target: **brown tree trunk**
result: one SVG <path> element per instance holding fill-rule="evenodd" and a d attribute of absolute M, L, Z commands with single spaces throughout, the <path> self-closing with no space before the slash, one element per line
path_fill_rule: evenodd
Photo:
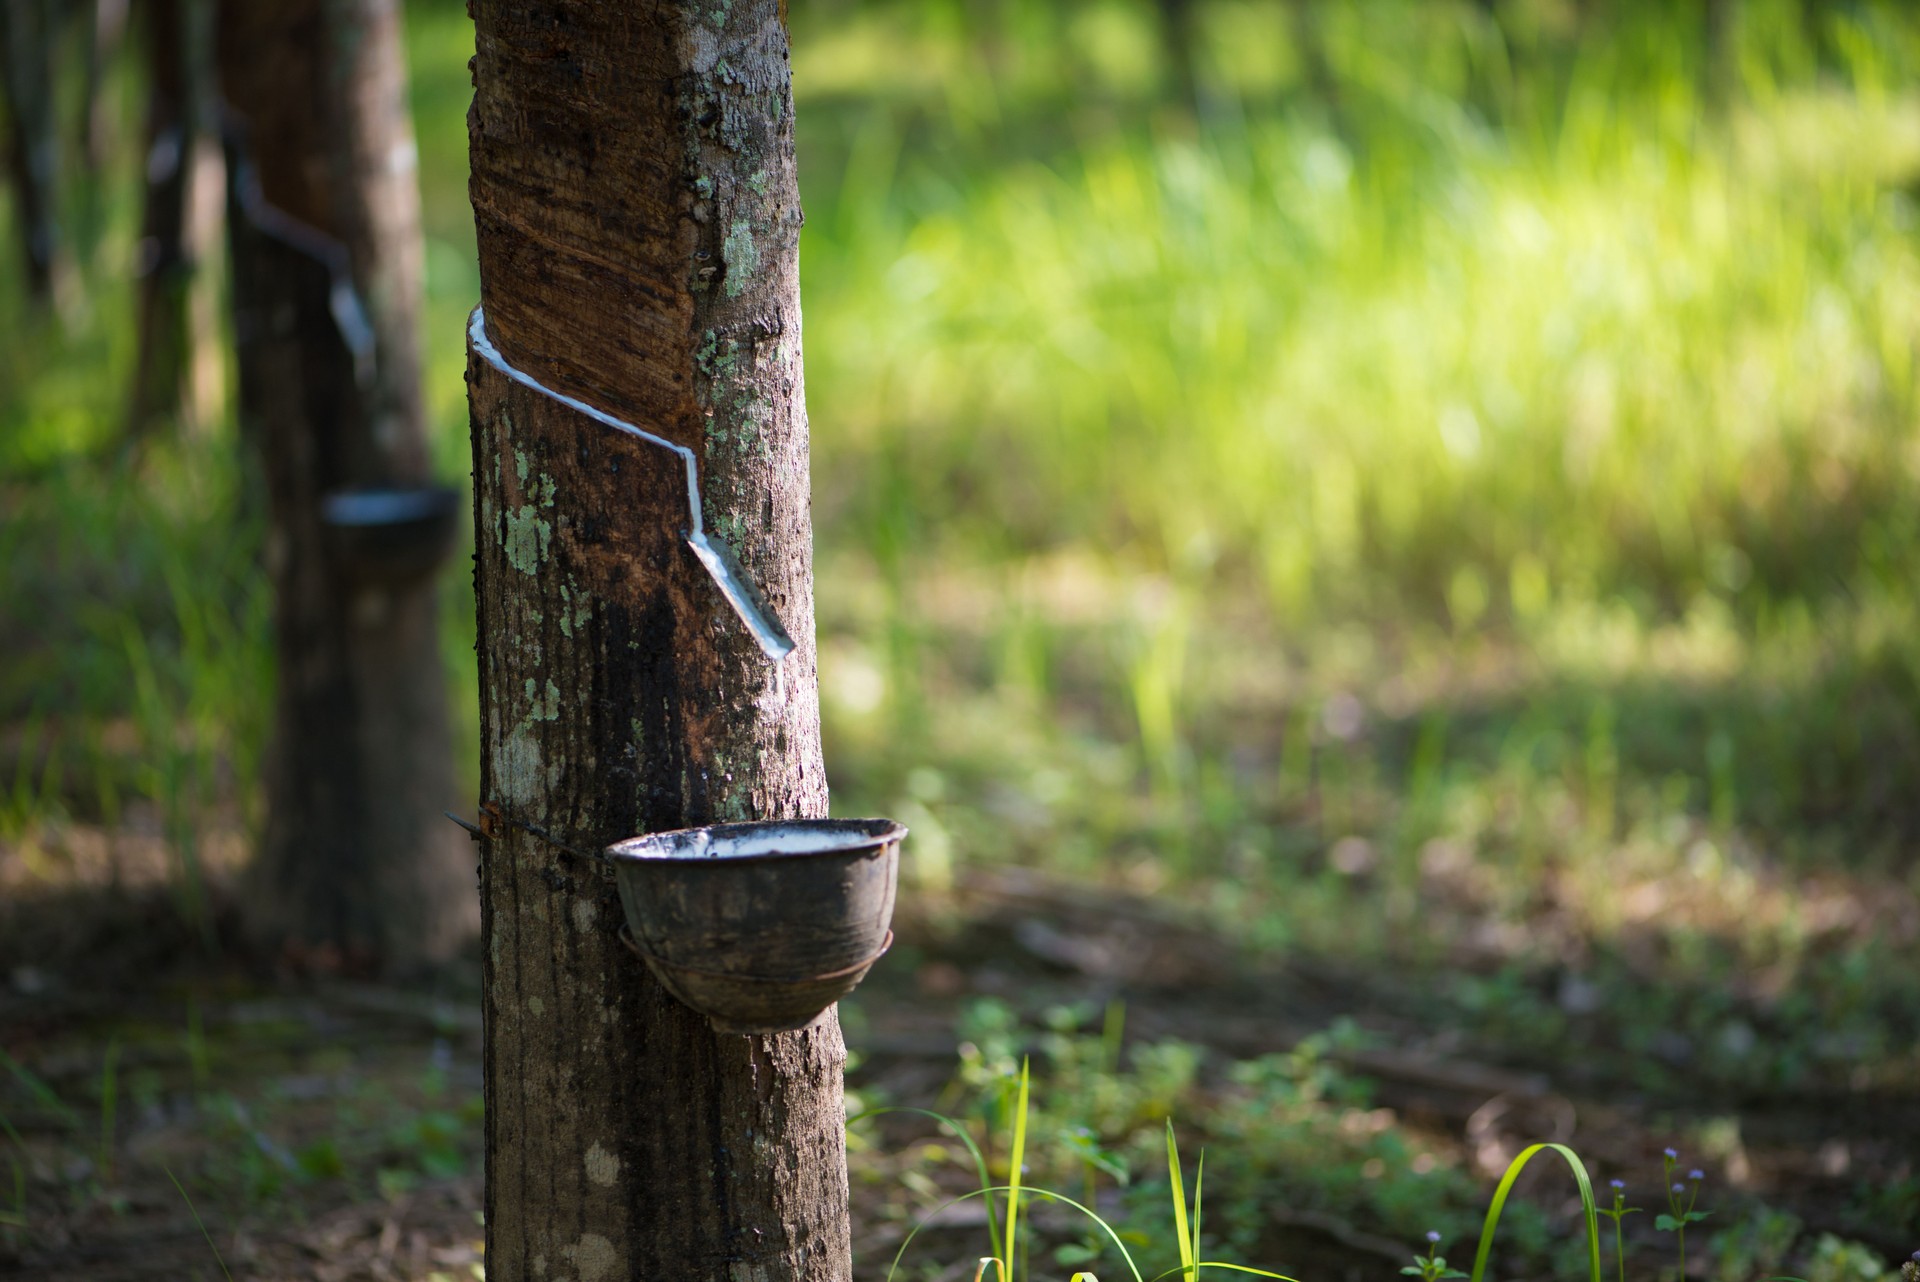
<path fill-rule="evenodd" d="M 723 1036 L 667 995 L 616 939 L 622 915 L 610 881 L 517 824 L 533 824 L 579 850 L 633 834 L 726 819 L 824 816 L 828 800 L 820 748 L 811 592 L 811 537 L 797 271 L 799 225 L 786 28 L 777 0 L 663 4 L 642 12 L 626 0 L 477 0 L 476 96 L 469 119 L 484 319 L 469 358 L 475 468 L 484 805 L 506 819 L 483 845 L 487 1123 L 487 1273 L 500 1279 L 845 1280 L 850 1272 L 841 1080 L 844 1051 L 834 1011 L 806 1030 L 770 1036 Z M 798 648 L 771 662 L 691 551 L 687 469 L 675 451 L 628 436 L 507 371 L 692 451 L 707 531 L 730 544 Z"/>
<path fill-rule="evenodd" d="M 189 56 L 188 0 L 148 0 L 141 34 L 149 72 L 143 218 L 136 265 L 136 356 L 127 427 L 129 436 L 143 435 L 148 429 L 177 420 L 185 405 L 186 377 L 191 354 L 188 301 L 193 272 L 187 237 L 187 199 L 195 134 Z"/>
<path fill-rule="evenodd" d="M 247 890 L 250 925 L 288 963 L 321 969 L 404 970 L 450 957 L 475 927 L 472 855 L 440 816 L 452 793 L 450 750 L 432 574 L 443 524 L 345 525 L 328 497 L 367 487 L 389 487 L 421 497 L 429 476 L 415 331 L 420 289 L 419 214 L 395 0 L 222 0 L 216 41 L 230 144 L 231 229 L 241 419 L 264 472 L 268 521 L 267 562 L 276 587 L 277 718 L 266 771 L 268 821 Z"/>
<path fill-rule="evenodd" d="M 20 233 L 30 298 L 42 305 L 53 303 L 60 270 L 56 183 L 59 153 L 52 87 L 57 19 L 51 0 L 0 0 L 0 92 L 4 97 L 7 129 L 7 161 L 15 198 L 14 219 Z"/>
<path fill-rule="evenodd" d="M 1307 92 L 1324 105 L 1338 127 L 1342 124 L 1343 98 L 1339 79 L 1328 59 L 1326 44 L 1319 25 L 1325 19 L 1316 14 L 1309 0 L 1288 0 L 1289 31 L 1298 57 L 1301 61 L 1303 85 Z"/>
<path fill-rule="evenodd" d="M 1201 108 L 1197 42 L 1198 15 L 1193 0 L 1156 0 L 1160 28 L 1174 96 L 1183 108 L 1206 114 Z"/>
<path fill-rule="evenodd" d="M 110 70 L 117 57 L 128 19 L 129 0 L 93 0 L 83 18 L 87 26 L 84 101 L 80 123 L 80 153 L 90 175 L 97 175 L 113 148 L 114 125 L 109 88 Z"/>
<path fill-rule="evenodd" d="M 1739 43 L 1741 12 L 1739 0 L 1706 0 L 1706 53 L 1705 86 L 1707 101 L 1724 112 L 1734 102 L 1740 86 Z"/>

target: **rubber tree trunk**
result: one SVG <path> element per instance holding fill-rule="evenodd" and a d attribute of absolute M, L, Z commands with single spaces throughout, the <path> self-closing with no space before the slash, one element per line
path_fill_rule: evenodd
<path fill-rule="evenodd" d="M 1173 96 L 1184 108 L 1204 113 L 1201 102 L 1201 82 L 1198 64 L 1197 32 L 1198 18 L 1193 0 L 1155 0 Z"/>
<path fill-rule="evenodd" d="M 850 1275 L 840 1029 L 834 1011 L 805 1031 L 768 1036 L 723 1036 L 667 995 L 616 939 L 622 915 L 609 880 L 516 824 L 533 824 L 579 850 L 626 836 L 719 820 L 825 816 L 828 800 L 820 747 L 811 590 L 811 538 L 797 269 L 799 216 L 786 31 L 777 0 L 661 4 L 641 13 L 627 0 L 477 0 L 476 96 L 469 118 L 485 332 L 505 363 L 543 385 L 695 452 L 706 528 L 729 543 L 799 647 L 776 666 L 760 651 L 687 547 L 687 472 L 674 452 L 629 437 L 506 375 L 482 349 L 470 352 L 479 598 L 483 807 L 499 812 L 482 858 L 489 1278 L 841 1280 Z"/>
<path fill-rule="evenodd" d="M 194 266 L 187 243 L 187 200 L 195 136 L 189 30 L 189 0 L 146 0 L 141 36 L 148 74 L 144 200 L 141 231 L 136 257 L 136 353 L 127 424 L 129 437 L 177 421 L 184 409 L 192 340 L 188 306 Z"/>
<path fill-rule="evenodd" d="M 257 448 L 267 496 L 267 564 L 276 589 L 277 708 L 266 768 L 267 815 L 262 844 L 246 886 L 246 912 L 255 935 L 292 967 L 358 973 L 407 970 L 451 956 L 475 929 L 472 852 L 440 815 L 453 794 L 446 698 L 431 574 L 418 573 L 418 546 L 371 553 L 322 521 L 325 496 L 350 487 L 420 487 L 430 480 L 415 331 L 421 280 L 419 209 L 395 0 L 224 0 L 217 19 L 217 59 L 227 115 L 235 324 L 243 436 Z"/>
<path fill-rule="evenodd" d="M 123 39 L 129 15 L 129 0 L 93 0 L 82 17 L 87 25 L 84 106 L 80 122 L 80 152 L 90 176 L 98 175 L 113 147 L 114 123 L 109 78 Z"/>
<path fill-rule="evenodd" d="M 1337 128 L 1341 127 L 1344 107 L 1340 80 L 1329 60 L 1327 46 L 1321 27 L 1325 19 L 1324 13 L 1317 13 L 1309 0 L 1287 0 L 1290 38 L 1301 64 L 1303 87 L 1327 110 Z"/>
<path fill-rule="evenodd" d="M 15 198 L 14 221 L 19 232 L 29 296 L 40 306 L 53 303 L 60 270 L 57 198 L 59 146 L 52 85 L 58 19 L 51 0 L 0 0 L 0 93 L 5 99 L 7 162 Z"/>
<path fill-rule="evenodd" d="M 1706 44 L 1705 91 L 1707 102 L 1723 112 L 1735 101 L 1740 87 L 1739 36 L 1742 15 L 1739 0 L 1706 0 Z"/>

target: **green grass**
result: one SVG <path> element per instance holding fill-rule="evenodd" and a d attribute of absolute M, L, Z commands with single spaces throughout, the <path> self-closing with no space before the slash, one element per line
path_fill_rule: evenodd
<path fill-rule="evenodd" d="M 995 1185 L 987 1174 L 981 1148 L 962 1121 L 923 1109 L 872 1109 L 850 1118 L 850 1125 L 886 1113 L 917 1114 L 932 1120 L 963 1141 L 978 1170 L 979 1186 L 943 1202 L 906 1231 L 886 1273 L 891 1282 L 920 1233 L 945 1211 L 974 1198 L 984 1199 L 992 1254 L 979 1260 L 976 1282 L 991 1268 L 999 1282 L 1038 1277 L 1030 1263 L 1030 1243 L 1021 1236 L 1019 1211 L 1022 1194 L 1072 1209 L 1091 1224 L 1086 1247 L 1069 1243 L 1052 1252 L 1056 1262 L 1068 1267 L 1117 1260 L 1137 1282 L 1147 1278 L 1130 1243 L 1146 1252 L 1164 1254 L 1164 1238 L 1146 1233 L 1129 1218 L 1119 1228 L 1102 1214 L 1090 1180 L 1085 1202 L 1025 1180 L 1029 1134 L 1057 1119 L 1036 1116 L 1031 1106 L 1031 1064 L 1023 1058 L 1018 1073 L 995 1084 L 1011 1097 L 1012 1109 L 1006 1118 L 1008 1183 Z M 1581 1211 L 1580 1232 L 1590 1282 L 1602 1282 L 1599 1211 L 1585 1164 L 1570 1147 L 1552 1142 L 1527 1146 L 1511 1160 L 1493 1192 L 1484 1217 L 1471 1273 L 1449 1269 L 1437 1250 L 1443 1234 L 1428 1232 L 1429 1250 L 1400 1271 L 1433 1282 L 1455 1277 L 1480 1282 L 1486 1276 L 1500 1221 L 1517 1182 L 1534 1156 L 1549 1151 L 1564 1159 L 1578 1188 Z M 1151 1276 L 1155 1282 L 1175 1274 L 1197 1282 L 1206 1269 L 1297 1282 L 1285 1275 L 1248 1265 L 1205 1258 L 1203 1231 L 1205 1150 L 1195 1169 L 1190 1210 L 1183 1164 L 1171 1118 L 1163 1118 L 1166 1195 L 1177 1263 Z M 995 1232 L 993 1210 L 995 1194 L 1005 1195 L 1005 1230 Z M 1235 1150 L 1227 1158 L 1235 1164 L 1257 1159 L 1251 1150 Z M 1616 1257 L 1623 1282 L 1627 1265 L 1616 1234 Z M 1117 1062 L 1103 1070 L 1110 1081 L 1122 1082 Z M 1092 1271 L 1080 1268 L 1072 1277 L 1094 1279 Z M 1312 1179 L 1316 1163 L 1309 1161 L 1303 1174 Z M 1667 1177 L 1673 1178 L 1672 1159 L 1668 1159 Z M 1704 1221 L 1704 1211 L 1688 1218 Z M 1126 1209 L 1138 1210 L 1137 1198 Z"/>
<path fill-rule="evenodd" d="M 1794 1007 L 1838 1009 L 1888 1073 L 1908 1072 L 1920 1018 L 1889 976 L 1896 920 L 1868 909 L 1816 926 L 1806 904 L 1838 874 L 1865 903 L 1899 901 L 1911 884 L 1917 652 L 1912 601 L 1914 214 L 1920 100 L 1897 89 L 1916 49 L 1913 25 L 1888 5 L 1827 14 L 1815 49 L 1788 5 L 1751 4 L 1734 53 L 1742 90 L 1723 111 L 1707 102 L 1702 37 L 1678 6 L 1638 6 L 1615 27 L 1496 35 L 1464 6 L 1315 5 L 1339 109 L 1302 84 L 1298 60 L 1244 67 L 1279 8 L 1206 7 L 1210 70 L 1231 104 L 1196 123 L 1116 49 L 1153 46 L 1145 7 L 1092 6 L 1071 18 L 1005 10 L 975 44 L 953 42 L 954 10 L 854 4 L 797 15 L 796 83 L 810 219 L 803 251 L 822 563 L 823 679 L 838 805 L 908 815 L 937 891 L 954 859 L 1029 862 L 1210 902 L 1216 885 L 1235 886 L 1231 918 L 1256 939 L 1354 958 L 1416 957 L 1467 968 L 1531 994 L 1548 959 L 1578 949 L 1621 1024 L 1638 1074 L 1763 1086 L 1845 1074 L 1840 1041 L 1812 1045 Z M 1481 1001 L 1486 1031 L 1549 1047 L 1574 1023 L 1547 1000 Z M 926 50 L 911 83 L 889 78 L 875 49 Z M 1646 1046 L 1676 1030 L 1693 1047 L 1671 1073 Z M 1329 867 L 1343 838 L 1363 842 L 1359 876 Z M 1576 923 L 1559 936 L 1540 928 L 1543 892 Z M 1738 995 L 1756 972 L 1776 977 L 1764 998 Z"/>
<path fill-rule="evenodd" d="M 1045 1277 L 1158 1279 L 1233 1274 L 1294 1279 L 1241 1261 L 1295 1254 L 1301 1243 L 1276 1235 L 1271 1209 L 1336 1210 L 1399 1240 L 1424 1244 L 1398 1272 L 1429 1282 L 1508 1276 L 1662 1277 L 1670 1260 L 1686 1275 L 1686 1228 L 1706 1241 L 1707 1276 L 1721 1282 L 1783 1276 L 1789 1266 L 1816 1282 L 1884 1282 L 1895 1275 L 1871 1247 L 1830 1234 L 1805 1234 L 1798 1219 L 1683 1163 L 1672 1148 L 1649 1169 L 1622 1167 L 1599 1201 L 1587 1161 L 1568 1144 L 1528 1143 L 1509 1159 L 1490 1188 L 1434 1159 L 1452 1140 L 1369 1104 L 1366 1084 L 1320 1057 L 1352 1034 L 1332 1029 L 1289 1054 L 1235 1065 L 1226 1090 L 1193 1076 L 1190 1048 L 1137 1043 L 1117 1057 L 1093 1022 L 1054 1012 L 1038 1060 L 1012 1057 L 1017 1028 L 1005 1010 L 985 1002 L 967 1016 L 960 1074 L 948 1095 L 965 1108 L 952 1116 L 917 1107 L 872 1106 L 849 1117 L 849 1140 L 859 1200 L 878 1205 L 877 1219 L 899 1223 L 885 1278 L 953 1276 L 971 1253 L 950 1212 L 979 1199 L 989 1255 L 979 1257 L 973 1276 L 1018 1282 Z M 1342 1188 L 1343 1168 L 1365 1156 L 1377 1203 L 1364 1207 Z M 1182 1131 L 1205 1141 L 1189 1183 L 1171 1115 L 1179 1114 Z M 1453 1268 L 1440 1253 L 1443 1243 L 1471 1235 L 1476 1244 L 1470 1268 Z M 1522 1180 L 1543 1153 L 1571 1176 L 1573 1198 L 1560 1180 Z M 889 1114 L 898 1122 L 931 1121 L 940 1135 L 902 1142 L 902 1130 L 877 1126 Z M 1621 1231 L 1634 1199 L 1664 1203 L 1667 1212 Z M 1162 1066 L 1170 1054 L 1189 1063 L 1168 1094 Z M 1101 1168 L 1079 1180 L 1088 1153 L 1099 1153 Z M 1034 1209 L 1069 1211 L 1045 1220 Z"/>

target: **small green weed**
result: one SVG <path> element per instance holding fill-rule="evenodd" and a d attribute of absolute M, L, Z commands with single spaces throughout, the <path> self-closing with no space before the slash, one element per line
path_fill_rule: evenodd
<path fill-rule="evenodd" d="M 1437 1230 L 1428 1230 L 1426 1237 L 1429 1245 L 1425 1255 L 1415 1254 L 1411 1265 L 1401 1267 L 1400 1275 L 1418 1277 L 1424 1282 L 1445 1282 L 1449 1279 L 1467 1278 L 1468 1274 L 1449 1266 L 1447 1260 L 1438 1254 L 1443 1237 Z"/>
<path fill-rule="evenodd" d="M 1134 1282 L 1156 1282 L 1176 1274 L 1197 1281 L 1202 1270 L 1210 1268 L 1293 1282 L 1283 1275 L 1239 1264 L 1201 1259 L 1201 1223 L 1204 1153 L 1196 1173 L 1190 1216 L 1180 1157 L 1171 1121 L 1166 1122 L 1166 1151 L 1174 1235 L 1180 1264 L 1146 1278 L 1121 1232 L 1091 1207 L 1053 1191 L 1023 1183 L 1028 1129 L 1031 1080 L 1030 1065 L 1023 1061 L 1014 1090 L 1016 1102 L 1009 1148 L 1010 1182 L 1001 1186 L 988 1184 L 949 1200 L 906 1233 L 886 1275 L 890 1281 L 919 1232 L 945 1209 L 976 1197 L 987 1199 L 990 1209 L 995 1193 L 1006 1195 L 1005 1229 L 993 1240 L 994 1254 L 979 1259 L 974 1276 L 980 1282 L 990 1267 L 1001 1282 L 1032 1276 L 1027 1266 L 1026 1244 L 1020 1236 L 1019 1210 L 1022 1194 L 1065 1206 L 1082 1214 L 1118 1255 Z M 964 1129 L 956 1120 L 921 1110 L 873 1110 L 918 1112 L 935 1119 L 952 1132 L 964 1135 Z M 1075 1281 L 1098 1282 L 1090 1271 L 1080 1270 L 1071 1275 Z M 987 1223 L 992 1236 L 991 1208 Z"/>
<path fill-rule="evenodd" d="M 1879 1254 L 1863 1244 L 1843 1239 L 1830 1233 L 1820 1235 L 1814 1247 L 1805 1282 L 1888 1282 L 1896 1276 L 1895 1270 L 1887 1268 Z"/>
<path fill-rule="evenodd" d="M 1715 1236 L 1708 1250 L 1710 1262 L 1709 1275 L 1716 1282 L 1745 1282 L 1777 1273 L 1805 1227 L 1797 1216 L 1769 1208 L 1758 1208 L 1736 1229 L 1723 1230 Z"/>
<path fill-rule="evenodd" d="M 1598 1208 L 1598 1213 L 1612 1222 L 1618 1277 L 1618 1282 L 1625 1282 L 1625 1258 L 1623 1234 L 1623 1224 L 1625 1216 L 1641 1213 L 1641 1208 L 1625 1206 L 1625 1182 L 1615 1177 L 1609 1184 L 1612 1195 L 1612 1206 Z"/>
<path fill-rule="evenodd" d="M 1705 1220 L 1712 1213 L 1696 1209 L 1699 1190 L 1704 1177 L 1704 1172 L 1696 1168 L 1690 1171 L 1684 1183 L 1676 1181 L 1678 1154 L 1673 1148 L 1664 1150 L 1663 1184 L 1668 1206 L 1667 1212 L 1656 1216 L 1655 1229 L 1664 1232 L 1674 1232 L 1678 1245 L 1680 1277 L 1686 1277 L 1686 1230 L 1688 1225 Z"/>

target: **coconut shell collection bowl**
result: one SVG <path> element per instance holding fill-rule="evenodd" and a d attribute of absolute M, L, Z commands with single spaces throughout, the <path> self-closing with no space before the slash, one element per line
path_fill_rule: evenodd
<path fill-rule="evenodd" d="M 613 864 L 627 927 L 627 943 L 673 996 L 706 1016 L 716 1029 L 731 1033 L 769 1033 L 805 1027 L 856 986 L 891 943 L 890 921 L 895 899 L 903 826 L 888 819 L 831 819 L 722 824 L 635 837 L 607 847 L 602 856 Z"/>

